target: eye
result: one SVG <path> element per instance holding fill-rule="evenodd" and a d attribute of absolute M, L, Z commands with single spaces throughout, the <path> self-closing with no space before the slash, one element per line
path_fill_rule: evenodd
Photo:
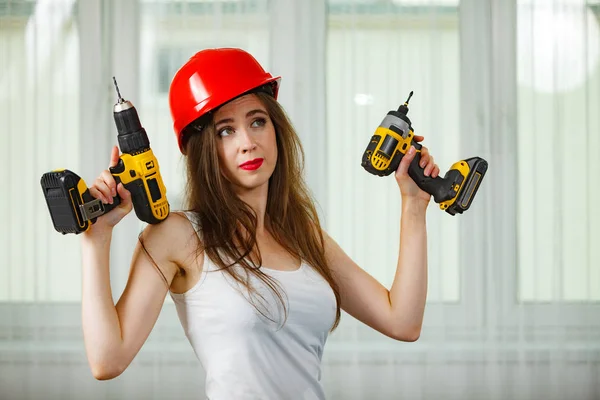
<path fill-rule="evenodd" d="M 234 132 L 233 128 L 227 126 L 222 128 L 217 131 L 217 135 L 220 137 L 224 137 L 229 136 L 229 135 L 234 133 Z"/>
<path fill-rule="evenodd" d="M 251 127 L 256 128 L 264 126 L 266 123 L 266 119 L 264 118 L 257 118 L 252 122 Z"/>

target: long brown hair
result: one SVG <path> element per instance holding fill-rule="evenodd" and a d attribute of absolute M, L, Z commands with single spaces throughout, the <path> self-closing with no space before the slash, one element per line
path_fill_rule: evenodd
<path fill-rule="evenodd" d="M 193 122 L 184 133 L 188 139 L 185 148 L 187 156 L 187 173 L 186 208 L 197 215 L 202 237 L 198 250 L 203 251 L 219 267 L 245 288 L 252 296 L 251 302 L 264 317 L 266 313 L 255 303 L 264 304 L 265 299 L 251 284 L 249 277 L 256 276 L 277 296 L 287 315 L 283 292 L 275 280 L 261 270 L 262 260 L 256 241 L 257 218 L 253 210 L 236 195 L 228 182 L 220 172 L 214 123 L 210 115 L 202 120 Z M 324 251 L 324 240 L 318 215 L 311 195 L 303 179 L 304 153 L 300 140 L 285 112 L 276 100 L 267 93 L 254 93 L 265 107 L 275 127 L 278 156 L 274 171 L 269 181 L 265 226 L 277 242 L 293 256 L 306 262 L 328 282 L 336 297 L 336 318 L 331 330 L 336 329 L 340 319 L 340 299 L 339 290 L 326 259 Z"/>

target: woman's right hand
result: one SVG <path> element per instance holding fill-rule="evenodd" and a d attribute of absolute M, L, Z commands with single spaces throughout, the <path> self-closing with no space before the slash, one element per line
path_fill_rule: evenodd
<path fill-rule="evenodd" d="M 106 168 L 94 182 L 89 189 L 91 194 L 94 198 L 99 199 L 105 204 L 113 204 L 113 198 L 118 194 L 121 199 L 121 203 L 116 208 L 105 214 L 99 217 L 89 230 L 92 231 L 101 231 L 110 230 L 126 216 L 132 209 L 132 203 L 130 191 L 126 190 L 121 182 L 117 185 L 114 178 L 108 169 Z M 115 145 L 112 150 L 111 155 L 110 168 L 116 166 L 119 160 L 119 148 Z"/>

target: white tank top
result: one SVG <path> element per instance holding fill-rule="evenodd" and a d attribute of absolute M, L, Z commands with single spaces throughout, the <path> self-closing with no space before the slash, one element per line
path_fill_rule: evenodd
<path fill-rule="evenodd" d="M 321 359 L 329 331 L 334 322 L 336 309 L 335 297 L 328 283 L 306 263 L 302 262 L 300 268 L 294 271 L 280 271 L 262 268 L 264 272 L 278 281 L 289 313 L 283 327 L 281 322 L 284 317 L 279 301 L 259 278 L 252 276 L 251 280 L 254 286 L 265 297 L 269 309 L 259 306 L 261 310 L 277 322 L 273 322 L 261 315 L 251 303 L 235 288 L 241 288 L 226 272 L 218 271 L 216 266 L 205 254 L 203 271 L 197 284 L 184 294 L 170 293 L 186 335 L 206 373 L 206 395 L 209 400 L 268 399 L 280 400 L 295 399 L 326 399 L 321 383 Z M 193 214 L 186 213 L 197 233 L 201 235 Z"/>

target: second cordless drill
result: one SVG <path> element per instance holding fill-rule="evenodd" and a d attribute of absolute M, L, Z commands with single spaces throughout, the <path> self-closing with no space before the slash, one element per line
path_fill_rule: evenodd
<path fill-rule="evenodd" d="M 361 164 L 364 169 L 370 173 L 379 176 L 386 176 L 396 171 L 402 159 L 412 144 L 417 152 L 408 169 L 408 174 L 422 190 L 432 195 L 435 202 L 439 204 L 441 209 L 452 215 L 461 214 L 469 208 L 482 181 L 488 168 L 487 161 L 479 157 L 472 157 L 454 163 L 446 173 L 444 177 L 439 176 L 435 178 L 424 175 L 424 169 L 419 166 L 420 160 L 421 145 L 414 140 L 414 133 L 411 122 L 407 115 L 408 111 L 408 103 L 413 94 L 412 91 L 407 100 L 396 110 L 390 110 L 373 135 L 363 154 Z"/>
<path fill-rule="evenodd" d="M 156 224 L 167 218 L 170 208 L 166 195 L 166 190 L 161 176 L 158 162 L 151 148 L 147 134 L 141 124 L 136 110 L 132 103 L 122 98 L 115 79 L 113 76 L 118 99 L 112 111 L 117 130 L 119 147 L 122 153 L 116 166 L 109 168 L 117 184 L 121 182 L 131 194 L 134 211 L 139 219 L 150 224 Z M 41 179 L 41 184 L 55 229 L 62 234 L 73 233 L 78 234 L 89 229 L 98 217 L 109 212 L 121 203 L 120 196 L 113 197 L 113 204 L 104 204 L 100 199 L 94 199 L 84 181 L 75 172 L 65 169 L 44 173 Z"/>

